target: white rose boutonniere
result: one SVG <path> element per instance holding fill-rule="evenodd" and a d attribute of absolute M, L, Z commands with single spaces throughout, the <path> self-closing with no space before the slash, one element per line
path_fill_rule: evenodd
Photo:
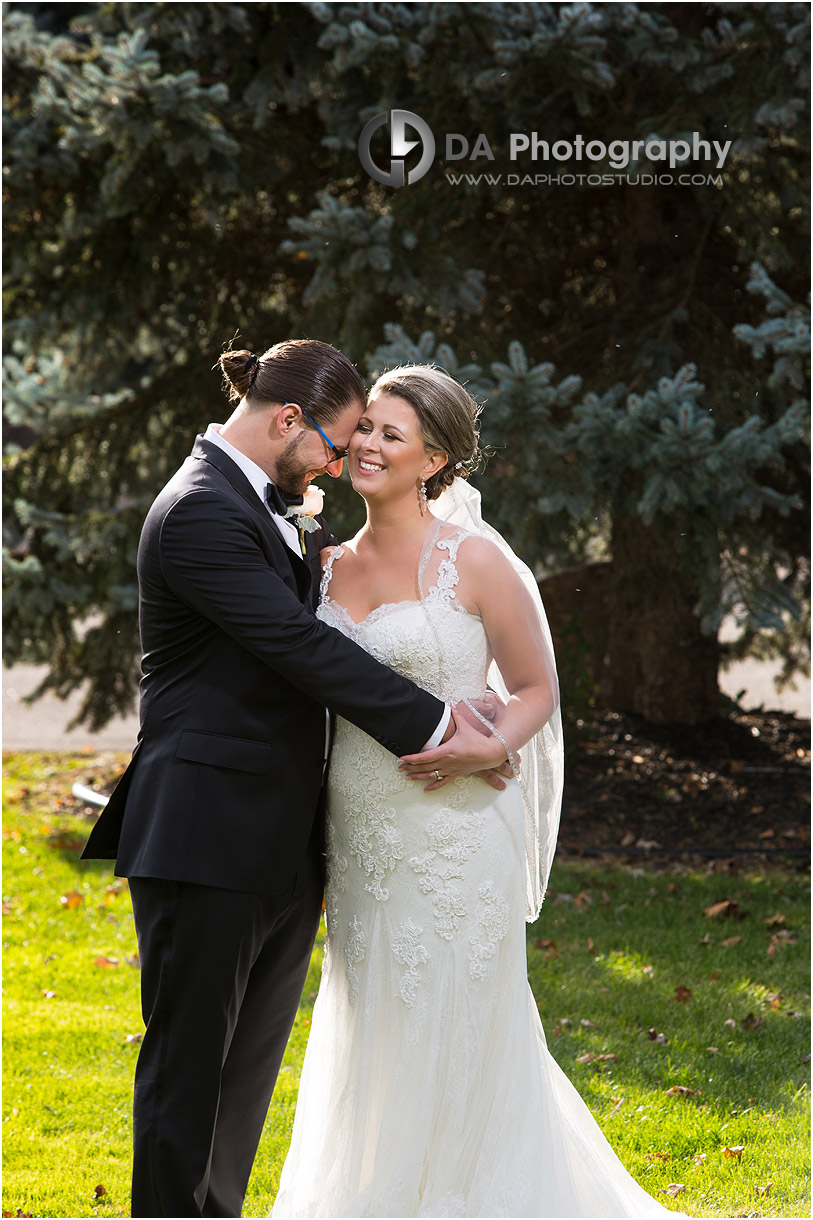
<path fill-rule="evenodd" d="M 288 509 L 286 517 L 292 517 L 297 527 L 305 532 L 312 532 L 318 528 L 318 523 L 314 520 L 315 516 L 321 513 L 324 505 L 324 489 L 312 484 L 306 488 L 302 504 Z"/>

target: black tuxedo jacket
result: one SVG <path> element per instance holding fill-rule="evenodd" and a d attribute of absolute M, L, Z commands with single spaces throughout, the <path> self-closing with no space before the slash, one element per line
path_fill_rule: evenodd
<path fill-rule="evenodd" d="M 149 876 L 259 893 L 278 892 L 289 885 L 308 845 L 319 805 L 325 741 L 325 706 L 359 726 L 396 755 L 419 751 L 440 722 L 443 704 L 389 669 L 314 615 L 319 581 L 319 550 L 333 540 L 324 522 L 306 537 L 306 560 L 295 556 L 244 474 L 222 450 L 198 436 L 193 452 L 155 500 L 144 523 L 139 549 L 140 629 L 143 649 L 139 736 L 132 760 L 94 828 L 82 857 L 116 859 L 116 873 L 125 876 Z"/>

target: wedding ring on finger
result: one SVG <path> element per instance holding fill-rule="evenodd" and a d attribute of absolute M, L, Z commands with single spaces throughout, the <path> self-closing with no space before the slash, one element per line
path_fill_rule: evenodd
<path fill-rule="evenodd" d="M 439 783 L 441 781 L 445 778 L 444 777 L 439 771 L 440 770 L 435 770 L 434 774 L 435 774 L 436 779 Z"/>

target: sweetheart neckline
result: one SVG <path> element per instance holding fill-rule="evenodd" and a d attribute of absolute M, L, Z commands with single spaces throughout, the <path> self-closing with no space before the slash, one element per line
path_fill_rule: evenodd
<path fill-rule="evenodd" d="M 363 627 L 382 610 L 399 610 L 406 606 L 418 606 L 427 604 L 425 598 L 422 602 L 419 598 L 406 598 L 402 601 L 382 601 L 381 605 L 374 606 L 364 618 L 357 621 L 341 603 L 326 593 L 322 598 L 320 605 L 330 605 L 348 620 L 351 626 L 356 628 Z M 478 622 L 482 622 L 482 616 L 466 609 L 464 605 L 460 605 L 459 601 L 444 604 L 430 601 L 429 605 L 437 605 L 456 614 L 463 614 Z"/>
<path fill-rule="evenodd" d="M 332 598 L 326 593 L 321 600 L 321 605 L 329 605 L 334 608 L 356 629 L 360 628 L 367 624 L 369 620 L 377 616 L 383 611 L 390 611 L 401 608 L 426 604 L 426 599 L 405 599 L 396 602 L 382 603 L 375 607 L 360 620 L 355 620 L 341 603 Z M 458 602 L 444 605 L 455 613 L 462 613 L 481 623 L 482 619 L 480 615 L 475 614 Z"/>
<path fill-rule="evenodd" d="M 406 599 L 396 602 L 382 603 L 375 607 L 360 620 L 355 620 L 346 608 L 326 593 L 322 599 L 322 604 L 329 604 L 340 611 L 354 627 L 361 627 L 372 617 L 381 611 L 399 608 L 406 606 L 419 605 L 420 601 L 416 599 Z"/>
<path fill-rule="evenodd" d="M 370 611 L 360 620 L 355 620 L 343 605 L 330 597 L 328 591 L 334 562 L 345 554 L 345 547 L 340 544 L 333 549 L 323 572 L 320 604 L 334 606 L 354 632 L 383 616 L 383 612 L 389 612 L 406 607 L 419 606 L 425 603 L 445 606 L 457 613 L 462 613 L 482 624 L 482 616 L 470 611 L 457 600 L 453 589 L 446 589 L 447 600 L 434 599 L 432 595 L 442 587 L 438 584 L 433 585 L 427 598 L 411 599 L 403 599 L 399 601 L 381 603 Z M 437 544 L 450 549 L 445 542 Z M 450 560 L 453 565 L 454 554 Z"/>

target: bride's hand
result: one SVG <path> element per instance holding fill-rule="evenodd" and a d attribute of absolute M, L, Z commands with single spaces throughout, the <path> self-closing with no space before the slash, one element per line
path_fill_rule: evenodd
<path fill-rule="evenodd" d="M 482 728 L 474 728 L 470 721 L 455 713 L 457 731 L 449 741 L 435 749 L 403 757 L 399 763 L 399 768 L 409 778 L 425 782 L 425 791 L 431 791 L 441 788 L 452 779 L 465 775 L 478 774 L 496 790 L 504 790 L 506 785 L 498 772 L 508 766 L 507 777 L 512 773 L 506 761 L 504 748 L 497 738 L 483 733 Z"/>

